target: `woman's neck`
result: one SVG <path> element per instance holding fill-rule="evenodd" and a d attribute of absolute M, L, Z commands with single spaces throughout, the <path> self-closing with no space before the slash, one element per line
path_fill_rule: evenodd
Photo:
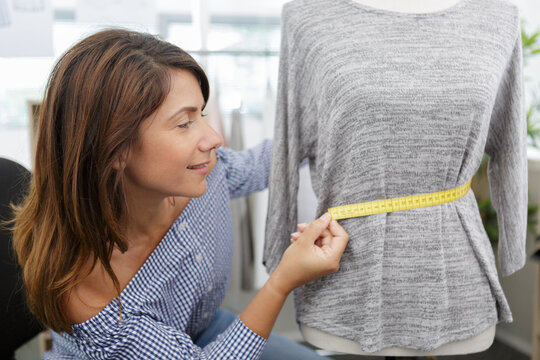
<path fill-rule="evenodd" d="M 154 247 L 164 236 L 174 221 L 181 213 L 185 209 L 191 198 L 179 197 L 170 197 L 164 198 L 159 201 L 149 201 L 143 197 L 135 198 L 126 199 L 127 210 L 124 222 L 124 232 L 129 247 L 133 246 L 148 245 Z"/>

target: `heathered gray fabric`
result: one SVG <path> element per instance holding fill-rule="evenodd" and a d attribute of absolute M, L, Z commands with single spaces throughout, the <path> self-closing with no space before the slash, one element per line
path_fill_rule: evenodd
<path fill-rule="evenodd" d="M 503 0 L 464 0 L 449 9 L 429 14 L 406 14 L 373 9 L 349 0 L 295 0 L 285 5 L 282 14 L 282 37 L 276 121 L 264 260 L 268 270 L 273 271 L 289 243 L 290 233 L 295 230 L 297 211 L 298 165 L 303 158 L 309 157 L 314 190 L 318 198 L 318 215 L 333 206 L 439 191 L 464 184 L 476 173 L 485 150 L 490 157 L 489 172 L 492 200 L 498 214 L 500 237 L 498 254 L 503 276 L 522 268 L 525 260 L 527 193 L 526 131 L 523 101 L 521 45 L 518 8 Z M 350 242 L 343 256 L 339 272 L 309 284 L 295 291 L 297 319 L 300 323 L 361 343 L 365 352 L 373 352 L 392 345 L 428 351 L 448 342 L 469 338 L 499 321 L 511 322 L 512 316 L 498 279 L 493 251 L 482 224 L 474 195 L 472 191 L 455 202 L 435 206 L 340 221 L 350 235 Z"/>

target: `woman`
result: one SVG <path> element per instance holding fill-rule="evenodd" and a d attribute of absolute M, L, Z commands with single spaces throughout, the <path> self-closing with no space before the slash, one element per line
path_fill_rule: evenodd
<path fill-rule="evenodd" d="M 51 73 L 40 115 L 34 176 L 28 199 L 17 212 L 14 224 L 14 246 L 23 270 L 29 306 L 38 318 L 53 331 L 53 349 L 44 358 L 147 359 L 260 359 L 276 318 L 288 294 L 295 288 L 311 280 L 336 271 L 348 238 L 343 228 L 326 214 L 297 233 L 278 267 L 245 310 L 237 317 L 218 309 L 227 287 L 232 255 L 232 236 L 229 201 L 231 197 L 244 196 L 267 187 L 271 142 L 241 153 L 219 148 L 222 139 L 200 118 L 209 94 L 208 81 L 203 71 L 190 56 L 177 47 L 148 35 L 124 30 L 106 30 L 82 40 L 61 57 Z M 290 358 L 310 358 L 318 355 L 298 345 L 272 336 L 262 358 L 286 358 L 277 351 L 290 353 Z"/>

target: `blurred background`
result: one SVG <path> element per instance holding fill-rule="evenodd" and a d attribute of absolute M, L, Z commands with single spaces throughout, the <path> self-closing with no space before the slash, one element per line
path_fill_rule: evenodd
<path fill-rule="evenodd" d="M 206 70 L 211 86 L 211 96 L 207 111 L 211 122 L 225 138 L 228 146 L 239 149 L 255 145 L 264 139 L 272 137 L 277 83 L 280 36 L 280 12 L 285 0 L 0 0 L 0 157 L 14 160 L 32 170 L 33 134 L 36 113 L 40 103 L 49 72 L 57 58 L 78 40 L 101 29 L 113 26 L 153 33 L 189 52 Z M 268 277 L 261 264 L 267 193 L 263 192 L 234 203 L 236 241 L 235 258 L 230 288 L 222 307 L 240 313 Z M 520 8 L 522 19 L 528 131 L 530 140 L 529 157 L 530 228 L 527 251 L 532 255 L 537 248 L 538 204 L 540 197 L 540 71 L 540 0 L 510 0 Z M 538 290 L 539 275 L 538 265 L 531 259 L 522 271 L 501 280 L 514 314 L 514 323 L 498 325 L 497 340 L 511 351 L 496 349 L 503 359 L 540 359 L 538 347 L 540 336 L 538 312 L 540 305 Z M 496 217 L 490 205 L 484 170 L 480 169 L 475 186 L 485 226 L 496 248 Z M 308 167 L 301 169 L 302 186 L 299 193 L 299 221 L 309 221 L 314 217 L 315 201 L 309 182 Z M 289 297 L 274 330 L 297 341 L 302 340 L 295 321 L 292 301 Z M 45 334 L 21 347 L 16 355 L 19 360 L 37 359 L 48 344 Z M 496 355 L 484 355 L 486 360 Z"/>

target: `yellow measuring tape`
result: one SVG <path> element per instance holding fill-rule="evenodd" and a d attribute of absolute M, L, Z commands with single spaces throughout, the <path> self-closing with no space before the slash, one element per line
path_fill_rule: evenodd
<path fill-rule="evenodd" d="M 449 202 L 456 200 L 462 197 L 469 191 L 472 179 L 465 184 L 455 188 L 438 192 L 414 195 L 410 196 L 380 200 L 334 207 L 328 209 L 331 215 L 333 220 L 337 220 L 370 215 L 388 212 L 392 212 L 423 207 L 427 207 Z"/>

